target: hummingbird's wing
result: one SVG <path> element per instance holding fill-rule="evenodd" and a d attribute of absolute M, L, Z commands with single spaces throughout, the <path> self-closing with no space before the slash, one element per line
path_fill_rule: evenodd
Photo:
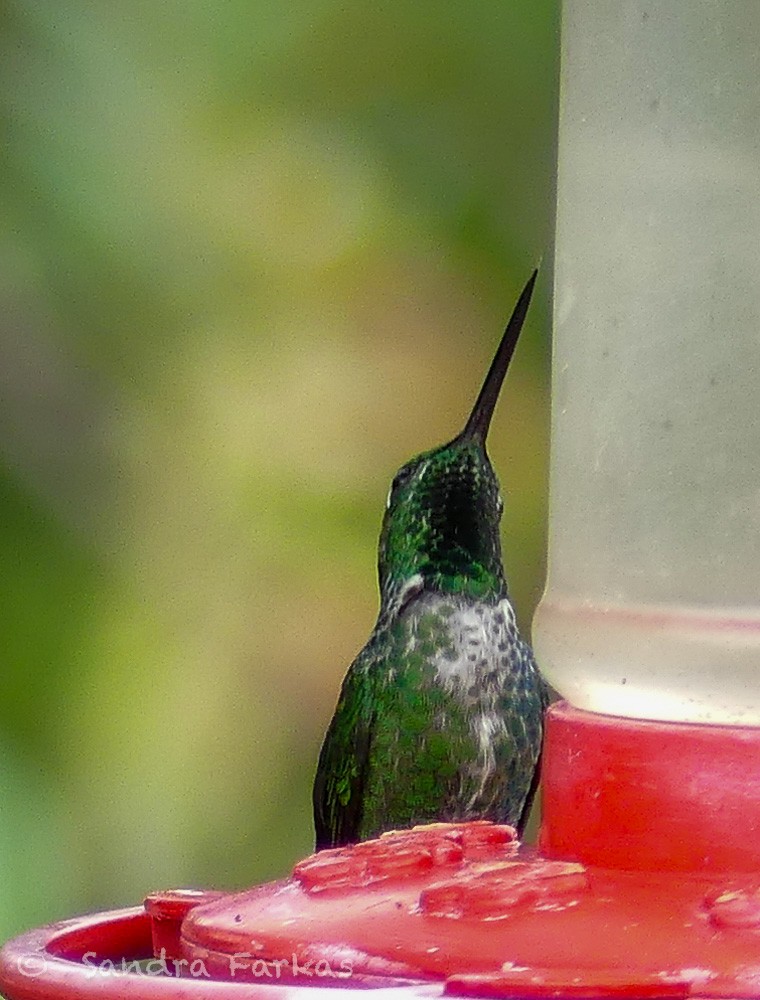
<path fill-rule="evenodd" d="M 344 845 L 359 840 L 362 818 L 363 792 L 369 761 L 372 733 L 376 710 L 372 694 L 372 672 L 361 668 L 361 653 L 345 677 L 336 709 L 322 746 L 313 789 L 314 820 L 317 850 Z"/>
<path fill-rule="evenodd" d="M 516 826 L 518 833 L 522 837 L 528 822 L 537 790 L 541 779 L 543 748 L 540 748 L 529 791 L 521 814 Z M 539 674 L 538 683 L 541 702 L 541 715 L 543 719 L 551 701 L 549 690 L 547 684 Z"/>

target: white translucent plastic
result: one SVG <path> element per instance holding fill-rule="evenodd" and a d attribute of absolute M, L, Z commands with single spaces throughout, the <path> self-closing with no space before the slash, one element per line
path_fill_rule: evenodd
<path fill-rule="evenodd" d="M 571 0 L 564 5 L 554 306 L 553 415 L 549 579 L 533 628 L 537 658 L 549 682 L 576 706 L 612 714 L 645 718 L 760 725 L 760 0 Z"/>

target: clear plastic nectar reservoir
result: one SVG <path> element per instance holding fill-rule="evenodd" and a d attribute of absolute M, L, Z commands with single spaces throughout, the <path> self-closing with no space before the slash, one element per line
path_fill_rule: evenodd
<path fill-rule="evenodd" d="M 629 717 L 760 725 L 760 4 L 752 0 L 668 0 L 574 0 L 564 6 L 555 279 L 550 551 L 548 585 L 535 619 L 534 642 L 538 662 L 550 683 L 577 707 Z"/>

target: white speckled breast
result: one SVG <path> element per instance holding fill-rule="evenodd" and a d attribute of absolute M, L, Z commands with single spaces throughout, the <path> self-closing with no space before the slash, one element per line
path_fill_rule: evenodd
<path fill-rule="evenodd" d="M 508 736 L 503 709 L 505 695 L 509 695 L 518 707 L 523 693 L 537 682 L 537 670 L 530 650 L 519 636 L 513 608 L 506 598 L 494 605 L 437 594 L 423 593 L 410 604 L 405 615 L 410 626 L 409 643 L 415 644 L 416 625 L 423 616 L 433 614 L 445 621 L 451 647 L 435 658 L 436 679 L 467 712 L 470 719 L 469 728 L 478 751 L 477 760 L 471 763 L 479 785 L 467 807 L 474 808 L 496 766 L 495 749 L 501 741 L 514 738 L 515 719 L 511 719 L 512 731 Z M 523 722 L 520 742 L 527 743 L 529 738 Z"/>

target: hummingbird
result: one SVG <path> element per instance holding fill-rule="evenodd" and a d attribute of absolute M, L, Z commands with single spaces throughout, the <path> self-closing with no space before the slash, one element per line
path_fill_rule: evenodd
<path fill-rule="evenodd" d="M 534 271 L 520 296 L 465 427 L 452 441 L 414 457 L 397 472 L 390 487 L 379 541 L 378 574 L 381 600 L 378 619 L 370 637 L 349 668 L 320 753 L 313 791 L 316 850 L 372 839 L 385 831 L 426 823 L 486 819 L 523 829 L 537 785 L 547 692 L 528 644 L 520 637 L 503 569 L 499 528 L 503 505 L 499 484 L 486 451 L 486 439 L 498 396 L 521 331 L 537 275 Z"/>

